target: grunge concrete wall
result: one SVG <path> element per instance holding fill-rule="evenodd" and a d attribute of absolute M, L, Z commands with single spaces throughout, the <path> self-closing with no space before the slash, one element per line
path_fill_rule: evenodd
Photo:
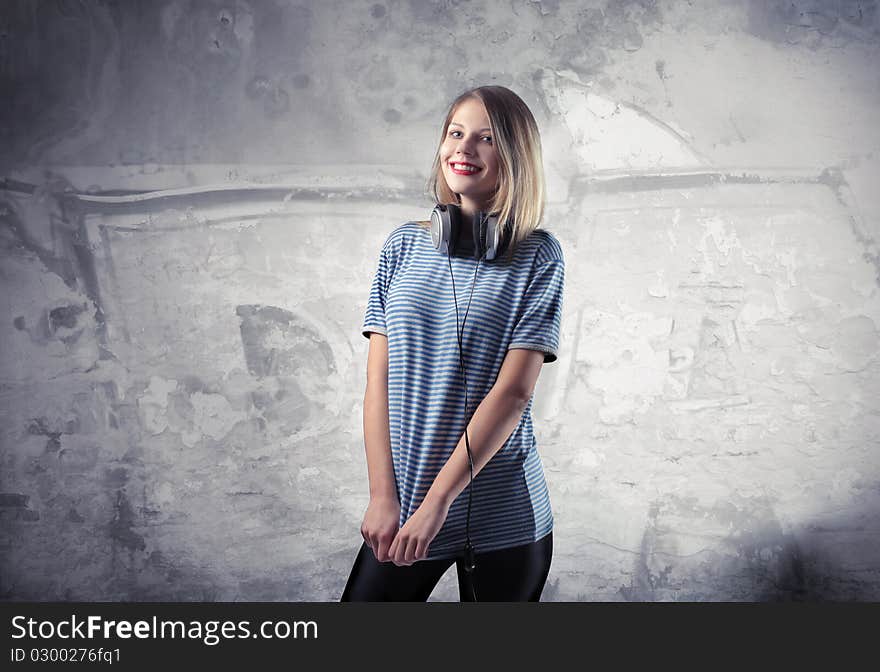
<path fill-rule="evenodd" d="M 474 84 L 502 84 L 518 91 L 539 118 L 549 185 L 546 227 L 560 238 L 568 264 L 560 358 L 541 372 L 533 411 L 555 515 L 555 553 L 543 600 L 880 600 L 880 389 L 878 261 L 880 134 L 880 12 L 875 1 L 735 0 L 704 3 L 621 1 L 402 2 L 188 1 L 129 3 L 18 0 L 0 5 L 0 297 L 0 598 L 7 600 L 337 600 L 355 555 L 368 494 L 361 422 L 367 343 L 358 331 L 380 245 L 391 228 L 430 209 L 424 185 L 446 103 Z M 452 570 L 430 599 L 458 599 Z"/>

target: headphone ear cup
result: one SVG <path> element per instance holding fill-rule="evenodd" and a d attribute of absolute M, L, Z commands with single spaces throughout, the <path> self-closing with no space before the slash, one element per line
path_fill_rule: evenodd
<path fill-rule="evenodd" d="M 456 204 L 448 204 L 446 207 L 449 214 L 449 220 L 450 224 L 449 233 L 449 255 L 453 256 L 458 245 L 458 241 L 462 231 L 462 213 L 460 207 Z"/>
<path fill-rule="evenodd" d="M 484 213 L 480 211 L 475 211 L 472 222 L 472 232 L 474 248 L 474 258 L 481 259 L 485 250 L 486 245 L 485 228 L 485 217 Z"/>
<path fill-rule="evenodd" d="M 437 204 L 431 214 L 431 232 L 433 245 L 439 253 L 451 256 L 454 252 L 460 226 L 461 211 L 455 204 Z"/>
<path fill-rule="evenodd" d="M 485 222 L 486 256 L 487 261 L 497 258 L 501 253 L 504 247 L 504 240 L 502 240 L 501 232 L 498 222 L 498 216 L 495 214 L 489 214 L 486 218 Z"/>

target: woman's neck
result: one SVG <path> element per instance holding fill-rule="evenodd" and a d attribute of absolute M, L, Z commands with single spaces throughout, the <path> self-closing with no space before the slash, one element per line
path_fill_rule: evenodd
<path fill-rule="evenodd" d="M 477 203 L 469 198 L 460 195 L 460 208 L 462 213 L 471 219 L 477 211 L 485 212 L 489 205 L 488 203 Z"/>

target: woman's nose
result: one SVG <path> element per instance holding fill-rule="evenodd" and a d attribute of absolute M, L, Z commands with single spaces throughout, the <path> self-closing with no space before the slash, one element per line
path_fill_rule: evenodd
<path fill-rule="evenodd" d="M 457 147 L 457 152 L 462 154 L 466 154 L 470 155 L 473 154 L 474 149 L 471 141 L 465 140 L 467 139 L 462 139 L 459 143 Z"/>

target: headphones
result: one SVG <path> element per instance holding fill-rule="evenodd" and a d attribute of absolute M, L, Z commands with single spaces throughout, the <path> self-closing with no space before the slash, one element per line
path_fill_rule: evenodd
<path fill-rule="evenodd" d="M 499 226 L 497 213 L 475 212 L 472 219 L 463 213 L 460 206 L 455 204 L 437 204 L 431 214 L 431 234 L 434 247 L 437 251 L 447 256 L 451 275 L 456 312 L 456 323 L 459 351 L 459 362 L 464 381 L 465 403 L 465 413 L 467 413 L 467 383 L 462 350 L 462 336 L 476 281 L 476 275 L 481 261 L 496 259 L 508 248 L 508 237 L 503 235 Z M 451 262 L 451 256 L 458 256 L 477 260 L 468 306 L 459 331 L 458 325 L 458 308 Z M 469 574 L 473 598 L 477 602 L 473 572 L 476 568 L 475 551 L 469 536 L 469 530 L 473 485 L 473 466 L 466 421 L 465 436 L 470 475 L 466 528 L 466 543 L 464 549 L 464 569 Z"/>
<path fill-rule="evenodd" d="M 485 251 L 485 260 L 491 260 L 497 258 L 507 249 L 507 236 L 503 236 L 498 223 L 498 213 L 474 212 L 473 222 L 463 222 L 467 217 L 456 204 L 437 204 L 431 214 L 431 233 L 434 246 L 440 253 L 449 256 L 473 257 L 479 261 Z M 473 240 L 472 254 L 468 253 L 471 244 L 469 239 Z"/>

